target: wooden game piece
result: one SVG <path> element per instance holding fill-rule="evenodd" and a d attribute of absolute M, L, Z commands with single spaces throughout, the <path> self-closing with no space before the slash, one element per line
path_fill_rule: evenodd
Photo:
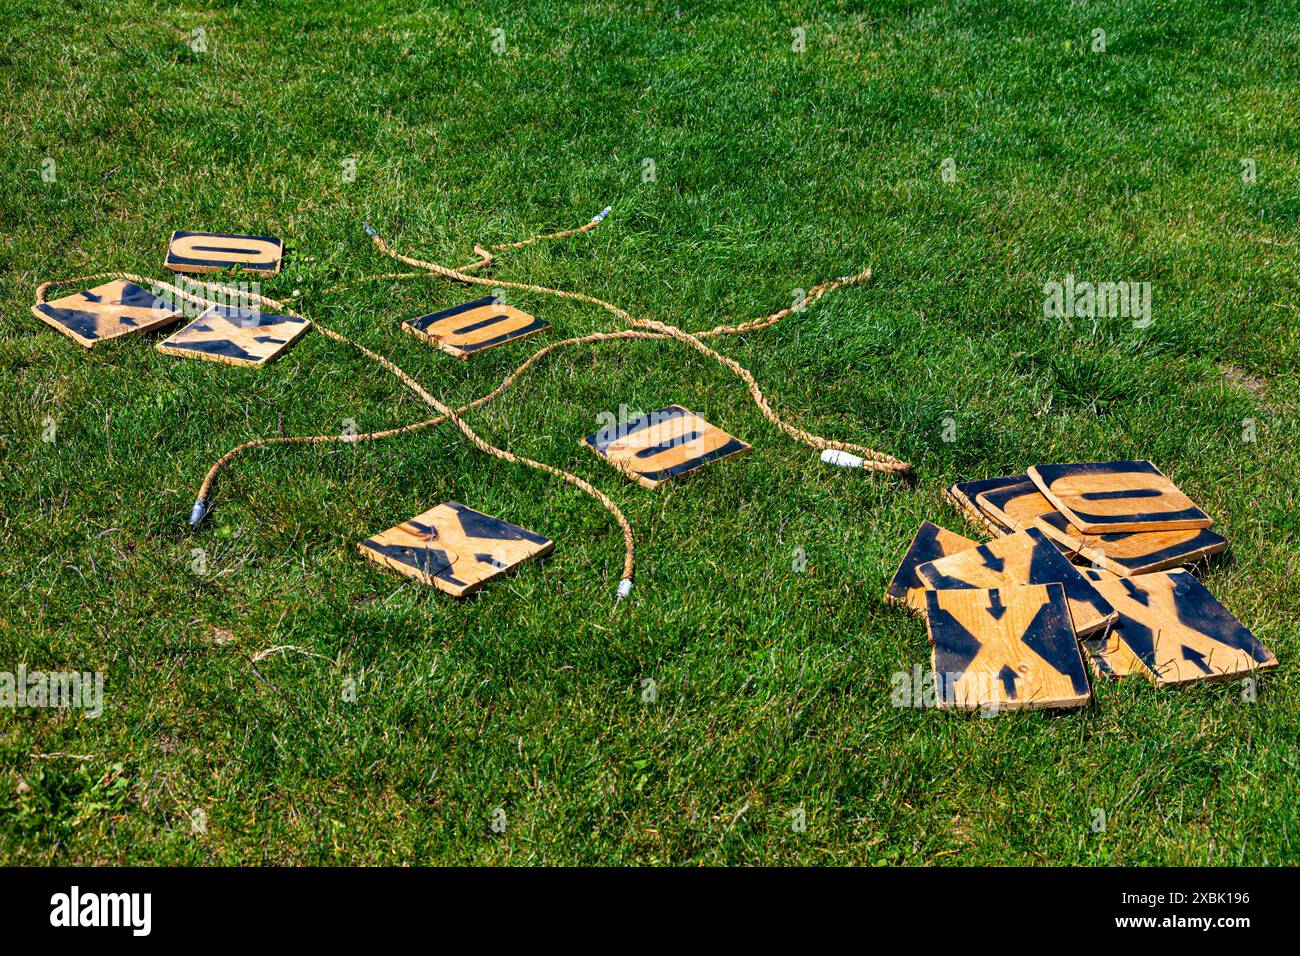
<path fill-rule="evenodd" d="M 1228 545 L 1227 539 L 1209 529 L 1085 534 L 1073 525 L 1065 515 L 1054 510 L 1038 517 L 1034 525 L 1055 541 L 1073 549 L 1079 557 L 1122 576 L 1129 576 L 1149 573 L 1191 563 L 1204 557 L 1225 550 Z"/>
<path fill-rule="evenodd" d="M 33 314 L 86 348 L 91 348 L 98 342 L 133 333 L 146 331 L 168 325 L 178 320 L 183 311 L 128 280 L 115 280 L 105 284 L 49 302 L 39 303 L 30 307 Z"/>
<path fill-rule="evenodd" d="M 1158 685 L 1175 685 L 1201 680 L 1233 678 L 1277 666 L 1277 658 L 1188 571 L 1176 570 L 1092 582 L 1119 613 L 1117 636 L 1134 656 L 1145 673 Z"/>
<path fill-rule="evenodd" d="M 243 270 L 271 276 L 278 274 L 282 266 L 283 241 L 272 237 L 181 231 L 172 233 L 165 260 L 165 267 L 172 272 L 198 274 L 221 271 L 237 265 Z"/>
<path fill-rule="evenodd" d="M 927 586 L 936 589 L 1006 588 L 1016 585 L 1060 583 L 1066 595 L 1076 633 L 1080 637 L 1096 632 L 1117 621 L 1117 614 L 1079 569 L 1075 568 L 1039 529 L 1031 528 L 974 548 L 919 565 L 916 572 Z"/>
<path fill-rule="evenodd" d="M 549 323 L 488 296 L 454 307 L 435 312 L 403 323 L 403 329 L 433 344 L 441 350 L 462 359 L 468 359 L 471 355 L 509 342 L 521 340 L 541 332 L 550 327 Z"/>
<path fill-rule="evenodd" d="M 1077 707 L 1089 702 L 1091 691 L 1073 629 L 1067 597 L 1060 583 L 987 589 L 925 591 L 927 627 L 932 645 L 932 661 L 938 705 L 943 708 L 1000 710 L 1018 708 Z"/>
<path fill-rule="evenodd" d="M 654 488 L 664 481 L 680 477 L 711 462 L 747 453 L 751 447 L 718 428 L 681 406 L 672 405 L 620 425 L 616 425 L 583 439 L 585 445 L 633 480 L 647 488 Z"/>
<path fill-rule="evenodd" d="M 1001 523 L 980 508 L 977 503 L 978 496 L 984 492 L 998 488 L 1022 483 L 1028 480 L 1027 474 L 959 482 L 945 490 L 944 494 L 954 506 L 971 520 L 987 530 L 995 537 L 1001 537 L 1011 533 L 1011 529 Z"/>
<path fill-rule="evenodd" d="M 234 307 L 218 306 L 206 310 L 189 324 L 157 344 L 156 349 L 167 354 L 204 359 L 235 365 L 256 366 L 265 364 L 276 358 L 303 334 L 310 326 L 308 320 L 293 316 L 277 315 Z"/>
<path fill-rule="evenodd" d="M 925 605 L 924 593 L 927 585 L 916 575 L 916 567 L 920 564 L 978 546 L 978 542 L 963 537 L 927 521 L 923 521 L 917 531 L 884 595 L 885 601 L 910 607 L 914 611 L 924 613 Z"/>
<path fill-rule="evenodd" d="M 449 500 L 410 520 L 367 539 L 359 545 L 360 552 L 370 559 L 457 597 L 468 596 L 488 582 L 526 561 L 548 555 L 554 548 L 552 540 Z"/>
<path fill-rule="evenodd" d="M 1209 527 L 1213 521 L 1149 461 L 1133 461 L 1040 465 L 1029 468 L 1028 474 L 1046 498 L 1080 530 L 1086 533 L 1191 529 Z"/>

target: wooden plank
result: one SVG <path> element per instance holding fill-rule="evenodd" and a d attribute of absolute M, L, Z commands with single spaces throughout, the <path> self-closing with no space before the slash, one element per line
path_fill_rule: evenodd
<path fill-rule="evenodd" d="M 665 408 L 604 430 L 584 439 L 586 446 L 642 486 L 653 489 L 663 482 L 681 477 L 711 462 L 747 453 L 751 447 L 681 406 L 671 405 Z"/>
<path fill-rule="evenodd" d="M 361 553 L 371 560 L 458 597 L 467 596 L 487 583 L 523 563 L 549 554 L 554 546 L 552 540 L 449 500 L 410 520 L 365 540 L 359 546 Z"/>
<path fill-rule="evenodd" d="M 926 591 L 926 623 L 932 645 L 932 661 L 938 705 L 943 708 L 997 710 L 1021 708 L 1076 707 L 1086 704 L 1092 695 L 1072 626 L 1068 601 L 1060 583 L 991 589 Z"/>
<path fill-rule="evenodd" d="M 1028 469 L 1029 476 L 1048 500 L 1084 533 L 1192 529 L 1209 527 L 1213 521 L 1149 461 L 1128 461 L 1038 465 Z"/>
<path fill-rule="evenodd" d="M 997 521 L 981 509 L 975 501 L 981 493 L 998 488 L 1022 483 L 1028 480 L 1028 476 L 1024 474 L 1009 476 L 958 482 L 943 492 L 951 503 L 967 517 L 995 537 L 1001 537 L 1011 533 L 1011 529 Z"/>
<path fill-rule="evenodd" d="M 1038 517 L 1034 525 L 1054 540 L 1074 550 L 1078 556 L 1121 576 L 1144 574 L 1187 564 L 1227 549 L 1228 540 L 1210 529 L 1189 529 L 1162 531 L 1086 534 L 1074 526 L 1065 515 L 1054 510 Z"/>
<path fill-rule="evenodd" d="M 164 264 L 169 271 L 180 273 L 199 274 L 221 271 L 238 265 L 242 270 L 272 276 L 280 273 L 283 253 L 283 241 L 274 237 L 183 231 L 178 230 L 172 233 Z"/>
<path fill-rule="evenodd" d="M 1176 685 L 1202 680 L 1231 679 L 1277 666 L 1277 658 L 1188 571 L 1176 570 L 1092 582 L 1120 614 L 1116 633 L 1150 678 L 1160 685 Z"/>
<path fill-rule="evenodd" d="M 511 342 L 522 340 L 537 334 L 550 327 L 550 323 L 503 303 L 490 295 L 461 305 L 431 313 L 402 323 L 405 330 L 433 344 L 441 350 L 462 359 L 467 359 L 474 354 Z"/>
<path fill-rule="evenodd" d="M 971 549 L 919 565 L 916 572 L 928 586 L 937 589 L 972 589 L 1005 588 L 1017 585 L 1060 583 L 1067 597 L 1076 634 L 1081 637 L 1099 631 L 1117 620 L 1116 612 L 1082 573 L 1070 563 L 1040 530 L 1031 528 Z"/>
<path fill-rule="evenodd" d="M 96 343 L 134 333 L 156 329 L 177 322 L 183 311 L 136 284 L 125 280 L 115 280 L 108 283 L 52 301 L 31 306 L 34 315 L 86 348 L 92 348 Z"/>
<path fill-rule="evenodd" d="M 924 613 L 926 584 L 916 575 L 917 565 L 978 546 L 979 542 L 973 541 L 949 531 L 928 521 L 923 521 L 917 531 L 884 595 L 885 601 L 906 606 L 919 613 Z"/>
<path fill-rule="evenodd" d="M 272 361 L 293 344 L 310 326 L 308 320 L 292 316 L 278 315 L 234 307 L 218 306 L 207 310 L 189 324 L 157 344 L 156 348 L 166 354 L 203 359 L 239 366 L 260 366 Z"/>

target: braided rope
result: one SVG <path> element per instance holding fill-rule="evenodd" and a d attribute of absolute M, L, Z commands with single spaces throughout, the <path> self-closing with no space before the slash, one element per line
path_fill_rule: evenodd
<path fill-rule="evenodd" d="M 191 516 L 191 525 L 196 526 L 207 512 L 207 497 L 218 470 L 245 449 L 273 443 L 318 444 L 340 441 L 372 440 L 406 432 L 438 422 L 450 420 L 476 448 L 503 460 L 525 465 L 558 477 L 595 498 L 610 512 L 621 528 L 624 542 L 624 560 L 619 591 L 620 597 L 630 590 L 634 567 L 635 543 L 631 525 L 613 500 L 585 480 L 565 470 L 501 449 L 482 438 L 452 409 L 431 394 L 399 366 L 365 346 L 316 321 L 315 327 L 330 339 L 353 347 L 386 369 L 440 414 L 436 419 L 362 436 L 340 435 L 295 436 L 283 439 L 256 439 L 231 450 L 212 467 L 205 478 Z M 109 278 L 123 279 L 164 289 L 196 304 L 217 305 L 215 301 L 190 293 L 172 284 L 127 273 L 106 273 L 43 283 L 36 289 L 37 304 L 44 303 L 47 290 L 56 284 L 89 282 Z M 219 291 L 264 305 L 282 314 L 310 321 L 277 300 L 250 291 L 234 289 L 215 282 L 196 283 L 211 291 Z"/>
<path fill-rule="evenodd" d="M 482 278 L 469 273 L 495 264 L 493 252 L 520 249 L 537 242 L 571 237 L 593 230 L 610 213 L 608 207 L 582 227 L 489 246 L 474 245 L 478 260 L 456 269 L 396 253 L 368 224 L 366 228 L 380 252 L 423 271 L 366 276 L 325 289 L 322 295 L 334 293 L 358 281 L 418 278 L 430 273 L 468 284 L 515 289 L 598 305 L 634 328 L 617 332 L 597 333 L 557 341 L 538 350 L 507 376 L 497 388 L 454 410 L 430 394 L 414 378 L 388 359 L 344 335 L 316 322 L 317 328 L 330 339 L 354 347 L 393 374 L 439 414 L 430 419 L 388 429 L 353 435 L 335 434 L 258 438 L 234 447 L 214 463 L 203 480 L 190 521 L 196 527 L 206 513 L 208 497 L 219 472 L 236 457 L 249 449 L 278 444 L 315 444 L 374 441 L 442 424 L 449 420 L 480 450 L 511 463 L 521 463 L 558 477 L 595 498 L 613 515 L 623 532 L 625 556 L 618 597 L 624 597 L 630 590 L 634 566 L 635 544 L 631 526 L 616 504 L 594 486 L 570 472 L 518 455 L 485 441 L 460 416 L 500 396 L 531 366 L 557 349 L 587 343 L 631 339 L 675 339 L 686 343 L 742 379 L 763 416 L 794 439 L 816 449 L 848 452 L 860 456 L 860 466 L 897 475 L 910 474 L 911 466 L 897 458 L 858 444 L 829 440 L 788 423 L 775 412 L 748 369 L 704 343 L 702 339 L 761 330 L 771 327 L 797 310 L 794 306 L 749 322 L 719 326 L 693 333 L 653 319 L 639 319 L 609 302 L 590 295 L 537 285 Z M 86 282 L 104 278 L 118 278 L 168 289 L 188 301 L 206 305 L 218 304 L 170 284 L 124 272 L 44 282 L 36 289 L 37 304 L 44 303 L 47 290 L 54 285 Z M 808 293 L 802 307 L 812 307 L 828 290 L 869 280 L 871 273 L 868 268 L 857 274 L 820 283 Z M 202 287 L 253 300 L 296 318 L 305 318 L 274 299 L 212 282 L 201 282 Z"/>
<path fill-rule="evenodd" d="M 373 242 L 381 252 L 403 263 L 467 284 L 513 289 L 549 295 L 563 299 L 581 301 L 604 308 L 633 327 L 650 330 L 686 343 L 731 371 L 745 382 L 753 399 L 764 417 L 793 438 L 815 449 L 845 451 L 861 457 L 863 466 L 878 471 L 900 475 L 910 474 L 911 466 L 898 458 L 858 444 L 829 440 L 788 423 L 774 411 L 750 372 L 733 359 L 723 355 L 705 344 L 698 335 L 656 320 L 637 318 L 622 308 L 588 294 L 536 285 L 474 276 L 460 270 L 397 253 L 374 230 L 367 226 Z M 793 307 L 760 320 L 736 326 L 719 326 L 705 333 L 711 336 L 743 332 L 769 327 L 794 311 Z M 815 287 L 816 298 L 835 288 L 865 281 L 870 275 L 869 269 L 855 275 L 832 280 Z M 554 235 L 567 235 L 593 228 L 597 219 L 582 229 Z"/>

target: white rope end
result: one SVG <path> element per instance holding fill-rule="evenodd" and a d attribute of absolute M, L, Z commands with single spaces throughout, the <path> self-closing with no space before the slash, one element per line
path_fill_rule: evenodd
<path fill-rule="evenodd" d="M 604 221 L 612 211 L 612 206 L 607 206 L 594 216 L 591 221 L 594 222 L 599 223 Z"/>
<path fill-rule="evenodd" d="M 617 591 L 617 600 L 620 601 L 629 596 L 634 582 L 630 579 L 621 579 Z"/>
<path fill-rule="evenodd" d="M 189 520 L 190 528 L 196 528 L 207 514 L 207 504 L 201 499 L 197 499 L 194 505 Z"/>
<path fill-rule="evenodd" d="M 861 468 L 864 464 L 864 458 L 836 449 L 826 449 L 821 452 L 820 460 L 825 463 L 848 468 Z"/>
<path fill-rule="evenodd" d="M 377 231 L 367 222 L 363 222 L 362 225 L 368 236 L 375 239 L 378 235 Z"/>

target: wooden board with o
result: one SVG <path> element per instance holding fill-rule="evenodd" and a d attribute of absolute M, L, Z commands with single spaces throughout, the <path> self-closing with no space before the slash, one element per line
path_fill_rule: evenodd
<path fill-rule="evenodd" d="M 203 359 L 241 366 L 259 366 L 272 361 L 297 340 L 310 326 L 308 320 L 292 316 L 278 315 L 234 307 L 218 306 L 209 309 L 159 343 L 155 348 L 166 354 Z"/>
<path fill-rule="evenodd" d="M 1187 529 L 1140 532 L 1111 532 L 1100 534 L 1086 534 L 1074 526 L 1065 515 L 1054 510 L 1038 517 L 1034 524 L 1047 535 L 1065 546 L 1073 549 L 1078 556 L 1121 576 L 1144 574 L 1187 564 L 1227 549 L 1228 540 L 1210 529 Z"/>
<path fill-rule="evenodd" d="M 126 280 L 115 280 L 105 284 L 49 302 L 39 303 L 30 308 L 34 315 L 86 348 L 91 348 L 99 342 L 130 334 L 156 329 L 176 322 L 182 316 L 182 311 L 134 283 Z"/>
<path fill-rule="evenodd" d="M 1035 526 L 1036 519 L 1045 514 L 1056 514 L 1055 509 L 1032 482 L 1027 480 L 1019 484 L 1003 486 L 980 493 L 976 499 L 977 506 L 991 518 L 1009 528 L 1011 532 L 1022 531 Z M 1075 550 L 1066 543 L 1052 536 L 1048 535 L 1058 549 L 1071 557 Z"/>
<path fill-rule="evenodd" d="M 1176 685 L 1202 680 L 1230 679 L 1277 666 L 1276 657 L 1188 571 L 1176 570 L 1092 582 L 1119 613 L 1116 635 L 1137 660 L 1141 671 L 1159 685 Z"/>
<path fill-rule="evenodd" d="M 508 343 L 525 339 L 541 332 L 550 327 L 549 323 L 488 296 L 457 306 L 432 313 L 402 323 L 405 330 L 433 344 L 441 350 L 462 359 L 467 359 L 474 354 Z"/>
<path fill-rule="evenodd" d="M 584 439 L 586 446 L 637 483 L 652 489 L 666 481 L 679 478 L 712 462 L 747 453 L 751 447 L 681 406 L 671 405 L 622 424 L 612 426 Z"/>
<path fill-rule="evenodd" d="M 172 233 L 165 259 L 165 267 L 172 272 L 198 274 L 221 271 L 237 266 L 246 271 L 272 276 L 280 272 L 283 254 L 283 241 L 273 237 L 186 231 L 179 230 Z"/>
<path fill-rule="evenodd" d="M 1213 521 L 1149 461 L 1128 461 L 1038 465 L 1028 469 L 1029 476 L 1046 498 L 1080 530 L 1086 533 L 1191 529 L 1209 527 Z"/>
<path fill-rule="evenodd" d="M 1098 631 L 1118 620 L 1116 612 L 1081 572 L 1035 527 L 962 552 L 919 565 L 916 572 L 928 586 L 939 590 L 1005 588 L 1020 585 L 1060 583 L 1067 598 L 1076 634 L 1081 637 Z"/>
<path fill-rule="evenodd" d="M 550 554 L 554 546 L 552 540 L 450 500 L 364 541 L 359 546 L 361 553 L 369 559 L 458 597 L 464 597 L 524 562 Z"/>
<path fill-rule="evenodd" d="M 973 541 L 949 531 L 928 521 L 923 521 L 918 529 L 884 595 L 885 601 L 906 606 L 919 613 L 924 613 L 926 585 L 916 573 L 917 565 L 978 546 L 979 542 Z"/>
<path fill-rule="evenodd" d="M 951 503 L 969 519 L 986 530 L 995 537 L 1002 537 L 1012 531 L 983 511 L 975 501 L 981 493 L 998 488 L 1022 483 L 1028 480 L 1028 476 L 1024 474 L 1005 477 L 999 477 L 959 482 L 946 489 L 944 493 Z"/>
<path fill-rule="evenodd" d="M 932 663 L 938 704 L 941 708 L 998 710 L 1019 708 L 1076 707 L 1086 704 L 1092 695 L 1073 629 L 1066 594 L 1059 583 L 989 589 L 925 591 L 927 627 L 932 645 Z"/>

